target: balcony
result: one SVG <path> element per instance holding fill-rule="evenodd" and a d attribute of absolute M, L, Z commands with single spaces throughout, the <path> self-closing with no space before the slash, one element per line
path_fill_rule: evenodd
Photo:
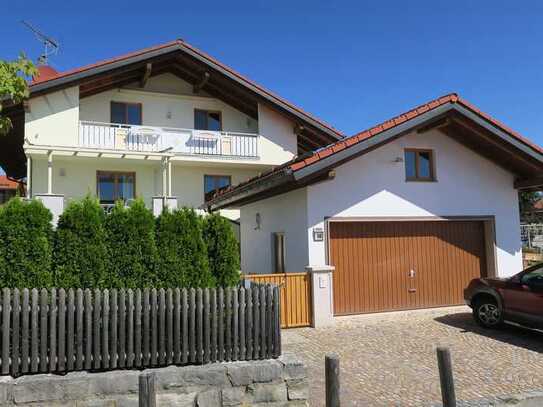
<path fill-rule="evenodd" d="M 171 128 L 167 127 L 140 126 L 86 121 L 80 121 L 78 141 L 80 147 L 104 150 L 135 151 L 142 152 L 168 152 L 179 155 L 209 156 L 231 158 L 248 158 L 255 159 L 259 157 L 258 153 L 259 135 L 250 133 Z"/>

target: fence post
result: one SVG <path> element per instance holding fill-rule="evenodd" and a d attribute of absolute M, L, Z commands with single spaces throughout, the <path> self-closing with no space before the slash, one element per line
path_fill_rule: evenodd
<path fill-rule="evenodd" d="M 445 347 L 437 347 L 437 356 L 440 379 L 443 407 L 456 407 L 456 400 L 452 367 L 451 357 L 449 349 Z"/>
<path fill-rule="evenodd" d="M 340 399 L 339 392 L 340 394 L 339 363 L 339 357 L 335 354 L 329 354 L 325 356 L 325 371 L 326 393 L 326 407 L 340 407 Z"/>
<path fill-rule="evenodd" d="M 155 373 L 144 373 L 139 376 L 139 407 L 156 407 L 156 398 L 155 377 Z"/>

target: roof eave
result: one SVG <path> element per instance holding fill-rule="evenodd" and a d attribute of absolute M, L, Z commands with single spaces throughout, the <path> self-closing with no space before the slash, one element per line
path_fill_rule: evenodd
<path fill-rule="evenodd" d="M 156 50 L 152 50 L 142 54 L 133 56 L 122 60 L 116 61 L 82 71 L 62 77 L 30 85 L 30 97 L 34 96 L 34 94 L 50 91 L 59 87 L 65 86 L 83 79 L 106 72 L 132 64 L 145 61 L 149 59 L 164 55 L 179 50 L 179 44 L 173 44 Z"/>
<path fill-rule="evenodd" d="M 409 132 L 427 122 L 444 115 L 452 111 L 456 111 L 481 126 L 490 131 L 503 141 L 507 142 L 538 161 L 543 165 L 543 155 L 521 141 L 495 126 L 491 124 L 486 120 L 462 105 L 457 103 L 447 103 L 420 115 L 412 119 L 360 142 L 350 147 L 322 159 L 314 163 L 304 167 L 294 172 L 294 180 L 300 180 L 314 174 L 315 173 L 337 165 L 362 152 L 403 134 Z"/>
<path fill-rule="evenodd" d="M 263 90 L 250 81 L 242 78 L 232 72 L 214 61 L 197 52 L 191 47 L 180 41 L 159 49 L 148 51 L 144 53 L 95 67 L 79 72 L 43 82 L 30 85 L 30 97 L 56 90 L 56 89 L 74 84 L 86 78 L 130 65 L 145 61 L 149 59 L 159 57 L 177 51 L 181 51 L 189 55 L 199 61 L 209 66 L 235 82 L 255 93 L 267 101 L 277 106 L 300 119 L 320 131 L 327 134 L 336 140 L 342 139 L 343 135 L 338 131 L 325 125 L 307 114 L 302 112 L 279 98 Z"/>
<path fill-rule="evenodd" d="M 277 188 L 289 183 L 294 180 L 291 170 L 286 169 L 283 171 L 279 172 L 272 177 L 262 179 L 244 186 L 234 193 L 230 193 L 228 191 L 203 204 L 200 208 L 205 210 L 214 211 L 233 206 L 249 199 L 261 193 L 272 189 Z"/>

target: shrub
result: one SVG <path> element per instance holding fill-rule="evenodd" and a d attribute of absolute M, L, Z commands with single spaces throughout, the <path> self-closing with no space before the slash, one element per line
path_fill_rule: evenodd
<path fill-rule="evenodd" d="M 106 248 L 104 222 L 105 215 L 97 199 L 88 196 L 80 201 L 72 201 L 59 218 L 54 240 L 53 263 L 55 286 L 62 287 L 92 288 L 105 286 L 107 282 L 106 271 L 107 248 Z"/>
<path fill-rule="evenodd" d="M 52 285 L 51 261 L 52 245 L 52 214 L 38 199 L 26 203 L 19 198 L 13 198 L 0 209 L 0 287 L 48 287 Z"/>
<path fill-rule="evenodd" d="M 206 246 L 202 237 L 202 219 L 191 209 L 184 208 L 173 212 L 165 211 L 157 218 L 156 227 L 157 244 L 159 255 L 159 265 L 158 278 L 161 285 L 168 287 L 209 287 L 214 285 L 214 280 L 209 270 Z"/>
<path fill-rule="evenodd" d="M 108 259 L 108 286 L 137 288 L 156 285 L 157 249 L 155 239 L 155 220 L 151 211 L 145 207 L 143 200 L 137 199 L 129 208 L 125 208 L 123 202 L 118 202 L 106 218 L 105 224 Z"/>
<path fill-rule="evenodd" d="M 209 267 L 211 272 L 215 279 L 217 284 L 224 287 L 233 286 L 239 283 L 240 276 L 239 271 L 240 267 L 239 252 L 239 245 L 236 238 L 230 221 L 227 219 L 217 214 L 211 214 L 204 219 L 203 237 L 207 245 Z"/>

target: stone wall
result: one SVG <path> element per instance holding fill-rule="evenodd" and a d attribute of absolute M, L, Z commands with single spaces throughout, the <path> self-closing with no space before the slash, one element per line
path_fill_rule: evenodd
<path fill-rule="evenodd" d="M 157 394 L 157 406 L 170 406 L 212 407 L 221 406 L 308 406 L 308 385 L 305 365 L 291 355 L 283 355 L 280 359 L 245 362 L 219 363 L 200 366 L 170 367 L 154 369 L 147 369 L 143 372 L 156 372 Z M 47 407 L 51 406 L 74 407 L 111 407 L 138 406 L 138 377 L 142 372 L 129 370 L 118 370 L 98 373 L 75 372 L 62 376 L 48 374 L 28 376 L 18 378 L 4 377 L 0 378 L 0 406 L 34 406 Z"/>

